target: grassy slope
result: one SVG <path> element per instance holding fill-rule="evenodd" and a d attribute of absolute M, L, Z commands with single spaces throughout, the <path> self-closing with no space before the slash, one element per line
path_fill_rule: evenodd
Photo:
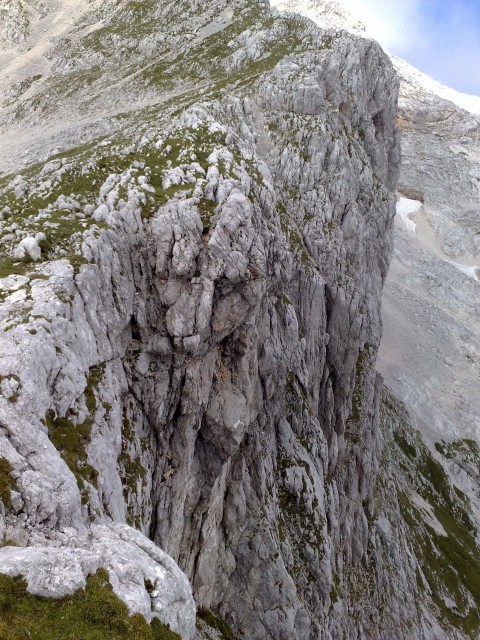
<path fill-rule="evenodd" d="M 405 525 L 405 530 L 410 548 L 414 551 L 417 561 L 417 586 L 423 603 L 430 603 L 430 607 L 448 633 L 449 626 L 461 630 L 469 638 L 478 638 L 480 633 L 480 549 L 478 543 L 478 531 L 470 499 L 452 481 L 440 457 L 436 457 L 426 445 L 419 434 L 408 424 L 408 416 L 403 406 L 391 396 L 387 395 L 383 405 L 384 420 L 394 427 L 392 444 L 390 453 L 398 470 L 398 480 L 394 489 Z M 459 442 L 448 445 L 439 442 L 436 447 L 446 458 L 460 451 L 472 453 L 470 443 Z M 431 507 L 428 511 L 421 507 L 413 494 L 420 496 Z"/>
<path fill-rule="evenodd" d="M 139 613 L 131 616 L 126 605 L 113 592 L 108 580 L 108 573 L 100 568 L 95 575 L 88 578 L 86 589 L 77 591 L 74 595 L 60 599 L 42 598 L 28 594 L 24 580 L 0 574 L 0 640 L 23 640 L 27 638 L 34 640 L 142 640 L 180 640 L 180 636 L 155 619 L 150 626 Z"/>

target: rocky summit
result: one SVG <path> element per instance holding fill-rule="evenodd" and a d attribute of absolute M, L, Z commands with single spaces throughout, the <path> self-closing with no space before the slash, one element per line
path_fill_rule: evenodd
<path fill-rule="evenodd" d="M 254 0 L 77 0 L 0 0 L 0 379 L 0 639 L 75 640 L 463 640 L 480 638 L 480 438 L 471 407 L 458 415 L 445 378 L 436 390 L 407 362 L 417 354 L 412 336 L 410 305 L 427 318 L 432 279 L 414 275 L 427 263 L 435 283 L 448 255 L 460 302 L 478 287 L 476 224 L 479 120 L 422 86 L 401 80 L 388 56 L 333 2 L 271 3 Z M 478 354 L 465 327 L 472 311 L 464 305 L 453 343 L 470 354 L 472 367 L 478 367 Z M 470 186 L 437 198 L 436 181 L 458 180 Z M 379 363 L 388 383 L 375 371 L 382 333 L 381 302 L 386 281 L 385 332 Z M 431 255 L 411 237 L 428 222 Z M 388 281 L 396 209 L 398 246 Z M 457 195 L 471 213 L 451 215 Z M 444 366 L 460 366 L 455 356 L 444 354 Z M 407 299 L 400 315 L 391 311 L 398 300 Z M 454 432 L 442 427 L 460 415 Z M 401 169 L 400 128 L 405 139 Z"/>

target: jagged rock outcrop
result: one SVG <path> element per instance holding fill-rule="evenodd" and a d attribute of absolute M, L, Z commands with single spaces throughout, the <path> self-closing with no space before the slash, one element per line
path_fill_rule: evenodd
<path fill-rule="evenodd" d="M 53 581 L 31 577 L 36 557 L 82 565 L 71 572 L 71 590 L 99 567 L 108 568 L 114 592 L 148 619 L 155 614 L 186 638 L 191 637 L 193 604 L 175 560 L 189 578 L 201 617 L 199 635 L 223 632 L 210 610 L 224 617 L 238 637 L 289 639 L 392 638 L 432 638 L 438 621 L 427 604 L 419 606 L 418 555 L 406 538 L 399 478 L 404 461 L 390 451 L 397 411 L 390 418 L 375 364 L 381 333 L 380 296 L 388 268 L 400 154 L 396 125 L 398 80 L 379 45 L 341 32 L 321 30 L 306 18 L 280 15 L 261 2 L 223 0 L 204 7 L 195 2 L 161 2 L 152 7 L 123 4 L 111 15 L 94 4 L 83 12 L 81 28 L 49 51 L 48 74 L 15 87 L 0 114 L 6 149 L 16 136 L 17 150 L 3 160 L 3 167 L 17 167 L 26 143 L 20 128 L 30 122 L 29 157 L 41 161 L 0 181 L 1 218 L 0 469 L 3 481 L 0 536 L 23 547 L 0 549 L 0 572 L 26 575 L 31 589 L 51 590 Z M 64 153 L 48 154 L 52 146 L 74 148 Z M 52 100 L 68 85 L 64 101 Z"/>
<path fill-rule="evenodd" d="M 80 589 L 84 589 L 88 575 L 94 575 L 99 568 L 107 569 L 114 592 L 128 605 L 130 611 L 141 614 L 149 623 L 155 615 L 183 638 L 192 638 L 195 626 L 195 608 L 189 583 L 174 561 L 140 533 L 125 524 L 110 523 L 103 525 L 91 525 L 86 532 L 84 526 L 65 528 L 55 531 L 54 544 L 39 538 L 38 545 L 29 539 L 31 546 L 17 548 L 9 546 L 0 550 L 0 564 L 2 573 L 11 576 L 24 576 L 27 582 L 28 592 L 38 596 L 56 598 L 72 595 Z"/>
<path fill-rule="evenodd" d="M 479 199 L 479 166 L 480 97 L 464 95 L 441 85 L 394 56 L 390 57 L 401 79 L 398 122 L 402 135 L 402 170 L 398 187 L 399 202 L 395 243 L 396 249 L 383 301 L 386 334 L 380 354 L 379 367 L 389 386 L 407 405 L 427 431 L 434 429 L 439 437 L 455 438 L 470 437 L 479 440 L 478 393 L 474 382 L 479 379 L 477 346 L 479 341 L 477 316 L 479 248 L 478 239 Z M 365 30 L 348 16 L 342 6 L 332 0 L 275 0 L 274 5 L 283 10 L 297 11 L 312 18 L 322 26 L 361 34 Z"/>

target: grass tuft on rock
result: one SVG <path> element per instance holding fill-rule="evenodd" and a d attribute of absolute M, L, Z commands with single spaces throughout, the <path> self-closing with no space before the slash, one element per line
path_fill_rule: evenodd
<path fill-rule="evenodd" d="M 10 510 L 11 506 L 11 492 L 16 486 L 15 480 L 11 476 L 13 468 L 9 461 L 5 458 L 1 457 L 0 460 L 0 499 L 6 510 Z"/>
<path fill-rule="evenodd" d="M 85 483 L 97 486 L 98 471 L 88 463 L 87 449 L 91 439 L 91 434 L 97 408 L 96 392 L 104 374 L 104 366 L 100 365 L 90 369 L 84 394 L 86 406 L 89 414 L 82 424 L 77 424 L 71 416 L 61 417 L 56 415 L 53 410 L 48 410 L 44 421 L 48 429 L 50 439 L 76 478 L 79 489 L 82 494 L 82 501 L 88 504 L 88 494 Z"/>
<path fill-rule="evenodd" d="M 75 594 L 59 599 L 38 597 L 28 593 L 26 581 L 20 577 L 12 577 L 0 574 L 0 640 L 57 640 L 182 640 L 179 636 L 155 618 L 150 626 L 141 614 L 130 615 L 127 605 L 114 593 L 110 584 L 108 572 L 104 569 L 99 569 L 96 574 L 88 578 L 85 590 L 78 590 Z"/>
<path fill-rule="evenodd" d="M 222 640 L 236 640 L 231 629 L 227 623 L 222 619 L 218 617 L 209 610 L 204 609 L 199 611 L 197 615 L 199 619 L 200 619 L 209 627 L 216 630 L 219 633 Z"/>

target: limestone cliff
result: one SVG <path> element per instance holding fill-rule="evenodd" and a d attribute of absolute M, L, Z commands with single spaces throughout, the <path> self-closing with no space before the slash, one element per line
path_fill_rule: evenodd
<path fill-rule="evenodd" d="M 389 533 L 381 538 L 400 549 L 403 558 L 415 558 L 417 579 L 408 571 L 406 582 L 396 578 L 396 599 L 410 603 L 407 608 L 428 610 L 437 621 L 431 619 L 415 637 L 478 637 L 478 577 L 480 556 L 478 542 L 478 457 L 480 440 L 478 419 L 479 339 L 478 312 L 478 221 L 479 129 L 480 97 L 463 95 L 437 83 L 395 56 L 390 57 L 401 78 L 398 123 L 402 137 L 402 165 L 397 194 L 397 215 L 395 219 L 395 249 L 382 300 L 384 332 L 377 365 L 388 385 L 405 406 L 387 394 L 382 410 L 384 435 L 392 429 L 393 440 L 386 439 L 379 480 L 388 487 L 379 523 Z M 346 15 L 344 9 L 332 0 L 273 0 L 276 7 L 305 14 L 325 28 L 344 29 L 362 35 L 365 29 Z M 400 591 L 414 592 L 413 582 L 417 582 L 416 603 L 407 597 L 399 597 Z M 392 526 L 402 535 L 392 543 Z M 421 433 L 415 433 L 409 423 L 415 424 Z"/>
<path fill-rule="evenodd" d="M 0 179 L 1 238 L 0 457 L 3 483 L 0 534 L 8 545 L 0 551 L 0 573 L 25 576 L 32 593 L 57 596 L 73 592 L 100 566 L 108 569 L 113 590 L 135 611 L 161 619 L 186 638 L 192 637 L 195 608 L 179 565 L 189 579 L 200 615 L 198 634 L 231 633 L 210 611 L 224 617 L 238 639 L 392 638 L 433 638 L 441 617 L 430 597 L 420 607 L 419 551 L 403 538 L 409 521 L 399 498 L 410 493 L 401 444 L 415 438 L 403 419 L 404 434 L 394 439 L 402 411 L 384 392 L 374 367 L 381 333 L 380 298 L 389 263 L 400 153 L 396 125 L 397 77 L 379 45 L 338 31 L 325 32 L 301 16 L 281 15 L 255 0 L 218 0 L 205 7 L 198 2 L 119 3 L 114 7 L 86 4 L 74 28 L 44 51 L 32 30 L 30 58 L 19 57 L 20 75 L 35 62 L 46 72 L 21 79 L 11 89 L 0 113 L 5 170 L 16 170 Z M 52 3 L 46 16 L 67 8 Z"/>

